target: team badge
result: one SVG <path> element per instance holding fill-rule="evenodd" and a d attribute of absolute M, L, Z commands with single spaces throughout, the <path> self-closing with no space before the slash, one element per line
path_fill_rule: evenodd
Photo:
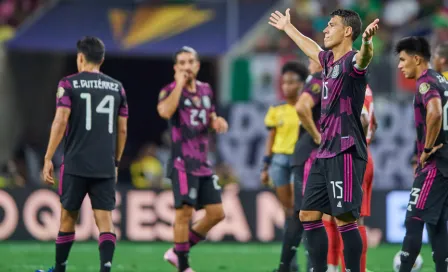
<path fill-rule="evenodd" d="M 422 94 L 424 94 L 428 92 L 430 88 L 430 85 L 427 83 L 424 83 L 420 84 L 419 88 L 419 92 Z"/>
<path fill-rule="evenodd" d="M 59 87 L 57 91 L 57 98 L 59 98 L 59 99 L 64 95 L 65 91 L 66 90 L 62 87 Z"/>
<path fill-rule="evenodd" d="M 199 97 L 198 96 L 194 96 L 192 99 L 195 106 L 197 107 L 201 107 L 201 101 Z"/>
<path fill-rule="evenodd" d="M 192 103 L 191 102 L 187 97 L 184 101 L 184 105 L 188 107 L 192 106 Z"/>
<path fill-rule="evenodd" d="M 334 66 L 334 67 L 331 74 L 331 78 L 337 78 L 339 75 L 340 71 L 340 67 L 341 66 L 338 65 Z"/>
<path fill-rule="evenodd" d="M 311 86 L 311 91 L 315 94 L 319 94 L 321 91 L 320 85 L 316 83 Z"/>
<path fill-rule="evenodd" d="M 160 100 L 166 97 L 167 93 L 167 91 L 166 90 L 162 90 L 159 94 L 159 100 Z"/>
<path fill-rule="evenodd" d="M 211 107 L 211 102 L 209 97 L 207 96 L 203 96 L 202 99 L 202 103 L 206 109 L 210 109 Z"/>

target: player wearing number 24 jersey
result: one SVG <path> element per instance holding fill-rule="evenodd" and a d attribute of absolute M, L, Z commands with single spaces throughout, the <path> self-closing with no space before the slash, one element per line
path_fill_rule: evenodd
<path fill-rule="evenodd" d="M 165 253 L 164 259 L 173 265 L 181 272 L 193 272 L 189 265 L 188 258 L 190 248 L 205 238 L 207 232 L 224 218 L 224 213 L 221 201 L 221 189 L 218 184 L 218 178 L 213 174 L 210 164 L 207 159 L 209 144 L 208 140 L 210 127 L 220 134 L 227 131 L 227 123 L 223 118 L 216 115 L 213 99 L 213 92 L 209 84 L 195 79 L 200 67 L 197 51 L 190 47 L 182 47 L 174 56 L 175 81 L 162 89 L 159 95 L 158 112 L 162 118 L 169 120 L 172 141 L 170 161 L 168 165 L 168 174 L 172 182 L 176 214 L 174 226 L 174 237 L 175 247 Z M 189 231 L 189 226 L 194 208 L 207 210 L 205 216 L 199 221 L 194 224 Z"/>
<path fill-rule="evenodd" d="M 59 193 L 62 206 L 60 227 L 56 243 L 56 261 L 55 272 L 66 272 L 67 259 L 75 237 L 75 224 L 78 218 L 80 208 L 85 196 L 89 195 L 95 218 L 100 233 L 99 244 L 101 266 L 100 271 L 107 272 L 111 270 L 116 238 L 113 228 L 112 211 L 115 207 L 115 186 L 117 179 L 117 168 L 125 146 L 127 126 L 128 108 L 124 88 L 120 82 L 100 72 L 100 67 L 104 60 L 105 48 L 102 41 L 94 37 L 86 37 L 77 42 L 77 64 L 79 73 L 62 79 L 58 84 L 56 103 L 57 108 L 48 145 L 43 172 L 43 177 L 48 184 L 54 184 L 52 158 L 57 147 L 65 135 L 64 148 L 64 158 L 59 181 Z"/>
<path fill-rule="evenodd" d="M 400 272 L 410 272 L 421 248 L 422 242 L 422 234 L 425 222 L 427 224 L 429 239 L 432 243 L 433 257 L 436 272 L 446 272 L 448 268 L 448 235 L 447 230 L 448 208 L 448 123 L 447 109 L 448 81 L 440 74 L 429 68 L 429 62 L 431 58 L 430 45 L 424 37 L 407 37 L 399 41 L 395 49 L 399 57 L 399 68 L 406 78 L 417 80 L 414 101 L 415 124 L 417 135 L 417 155 L 419 164 L 415 172 L 415 177 L 408 204 L 405 222 L 406 232 L 402 247 Z"/>

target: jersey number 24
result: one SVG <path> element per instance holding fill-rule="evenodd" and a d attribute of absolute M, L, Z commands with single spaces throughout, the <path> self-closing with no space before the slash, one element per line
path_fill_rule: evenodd
<path fill-rule="evenodd" d="M 113 127 L 114 121 L 113 123 L 114 113 L 114 104 L 115 100 L 114 96 L 110 95 L 106 95 L 97 106 L 95 112 L 101 114 L 108 114 L 108 131 L 111 135 L 113 133 L 114 125 Z M 90 131 L 92 127 L 92 103 L 91 94 L 89 93 L 81 93 L 80 95 L 81 99 L 82 99 L 86 100 L 86 131 Z"/>

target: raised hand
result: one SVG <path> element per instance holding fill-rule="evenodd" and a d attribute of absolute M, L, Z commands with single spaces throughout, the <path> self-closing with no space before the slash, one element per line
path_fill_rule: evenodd
<path fill-rule="evenodd" d="M 290 24 L 290 9 L 288 8 L 285 13 L 285 15 L 278 11 L 275 11 L 275 13 L 271 13 L 270 21 L 269 24 L 275 27 L 280 30 L 284 30 L 286 25 Z"/>
<path fill-rule="evenodd" d="M 375 19 L 372 23 L 368 25 L 364 32 L 362 37 L 363 39 L 363 41 L 370 41 L 372 38 L 376 33 L 379 27 L 378 22 L 379 24 L 379 19 Z"/>

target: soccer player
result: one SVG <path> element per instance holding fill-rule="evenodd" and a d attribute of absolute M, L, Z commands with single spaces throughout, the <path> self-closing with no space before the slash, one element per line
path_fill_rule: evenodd
<path fill-rule="evenodd" d="M 95 37 L 85 37 L 77 42 L 77 64 L 79 73 L 64 78 L 59 82 L 56 102 L 57 108 L 52 127 L 43 170 L 43 179 L 50 185 L 54 185 L 52 159 L 56 149 L 65 135 L 64 150 L 64 163 L 61 170 L 59 185 L 60 200 L 62 205 L 59 231 L 56 242 L 56 263 L 54 272 L 65 272 L 70 250 L 75 240 L 75 226 L 84 197 L 88 194 L 91 202 L 96 224 L 99 230 L 100 272 L 107 272 L 111 270 L 116 240 L 112 218 L 112 211 L 115 207 L 115 190 L 117 178 L 117 169 L 126 143 L 128 108 L 124 88 L 120 82 L 100 72 L 100 67 L 104 61 L 105 53 L 105 47 L 102 41 Z"/>
<path fill-rule="evenodd" d="M 419 164 L 416 170 L 414 182 L 411 191 L 405 221 L 406 233 L 402 247 L 400 272 L 410 272 L 421 249 L 423 228 L 426 222 L 433 253 L 433 258 L 436 267 L 435 272 L 446 272 L 448 268 L 448 235 L 447 231 L 448 197 L 448 137 L 447 114 L 443 109 L 447 102 L 448 80 L 440 74 L 428 67 L 431 56 L 429 42 L 424 37 L 407 37 L 400 40 L 396 45 L 395 50 L 399 57 L 398 67 L 407 79 L 416 79 L 416 90 L 414 98 L 414 106 Z"/>
<path fill-rule="evenodd" d="M 437 46 L 436 50 L 435 51 L 434 62 L 433 60 L 434 65 L 434 69 L 439 73 L 441 73 L 444 77 L 448 79 L 448 41 Z"/>
<path fill-rule="evenodd" d="M 322 222 L 323 213 L 329 214 L 336 217 L 339 231 L 342 235 L 344 246 L 344 254 L 347 270 L 354 272 L 359 272 L 362 249 L 362 241 L 356 221 L 359 217 L 362 198 L 362 183 L 367 160 L 366 140 L 361 121 L 361 113 L 364 101 L 366 84 L 366 70 L 373 56 L 372 38 L 378 28 L 378 18 L 368 26 L 362 36 L 363 43 L 359 52 L 352 50 L 353 41 L 360 35 L 362 24 L 359 15 L 355 12 L 348 10 L 337 10 L 331 13 L 331 19 L 324 31 L 324 45 L 330 51 L 324 51 L 313 41 L 298 31 L 290 22 L 289 8 L 284 15 L 277 11 L 271 14 L 270 24 L 286 33 L 300 48 L 307 56 L 320 63 L 323 68 L 323 83 L 320 124 L 321 128 L 321 143 L 317 154 L 317 158 L 310 171 L 300 213 L 300 219 L 303 224 L 309 245 L 309 255 L 315 272 L 327 271 L 328 238 Z"/>
<path fill-rule="evenodd" d="M 176 267 L 182 272 L 192 272 L 188 258 L 190 248 L 205 239 L 207 232 L 217 224 L 224 219 L 224 212 L 221 200 L 221 189 L 218 183 L 218 177 L 214 175 L 207 159 L 209 130 L 211 128 L 219 133 L 225 133 L 228 128 L 227 122 L 216 114 L 213 99 L 213 92 L 209 84 L 196 79 L 200 66 L 198 53 L 192 47 L 183 47 L 175 53 L 174 60 L 175 81 L 163 88 L 159 95 L 158 112 L 161 117 L 169 121 L 172 142 L 170 162 L 168 163 L 169 175 L 172 181 L 175 206 L 174 239 L 175 247 L 168 250 L 164 255 L 164 259 Z M 196 223 L 189 230 L 189 226 L 194 208 L 199 209 L 204 208 L 206 212 L 204 217 Z"/>
<path fill-rule="evenodd" d="M 274 183 L 276 194 L 282 205 L 285 211 L 285 222 L 282 252 L 280 262 L 280 271 L 298 271 L 297 259 L 292 257 L 294 257 L 301 237 L 297 237 L 295 232 L 287 231 L 297 229 L 291 224 L 301 224 L 297 217 L 293 215 L 294 200 L 291 167 L 291 161 L 294 150 L 299 134 L 299 128 L 300 122 L 295 107 L 299 93 L 302 89 L 308 76 L 308 71 L 306 66 L 297 62 L 288 62 L 282 68 L 282 90 L 285 97 L 286 101 L 275 106 L 271 106 L 268 111 L 265 118 L 265 124 L 269 131 L 268 137 L 266 141 L 266 149 L 264 159 L 264 164 L 261 174 L 261 180 L 264 185 L 268 185 L 270 176 Z M 281 267 L 288 260 L 288 267 Z"/>

